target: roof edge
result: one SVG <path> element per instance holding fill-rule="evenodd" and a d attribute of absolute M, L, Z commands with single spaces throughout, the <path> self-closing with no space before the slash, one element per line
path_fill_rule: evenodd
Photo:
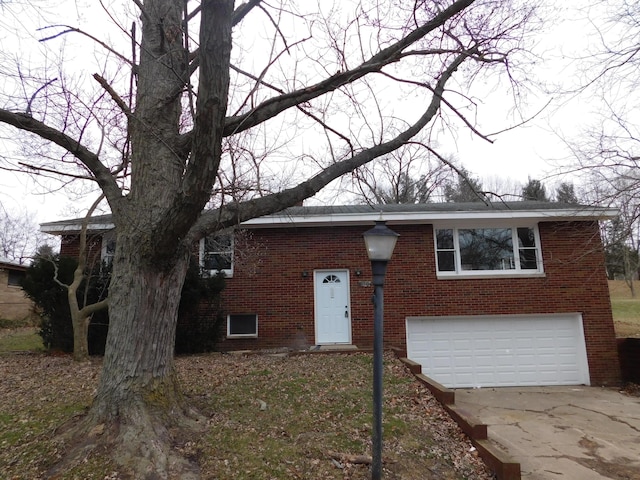
<path fill-rule="evenodd" d="M 498 208 L 492 206 L 461 204 L 428 204 L 403 206 L 399 205 L 336 207 L 292 207 L 277 213 L 251 219 L 240 224 L 246 228 L 282 228 L 296 226 L 307 227 L 333 225 L 369 225 L 382 217 L 389 225 L 416 224 L 426 224 L 460 222 L 512 220 L 519 220 L 531 222 L 604 220 L 614 218 L 619 214 L 616 208 L 576 205 L 516 203 L 509 204 L 503 204 Z M 58 235 L 77 233 L 81 231 L 83 218 L 43 223 L 39 227 L 43 233 Z M 111 230 L 115 227 L 111 215 L 102 215 L 89 220 L 88 229 L 93 232 L 103 232 Z"/>

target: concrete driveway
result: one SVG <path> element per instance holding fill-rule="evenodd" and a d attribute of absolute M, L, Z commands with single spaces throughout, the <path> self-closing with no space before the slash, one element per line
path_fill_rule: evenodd
<path fill-rule="evenodd" d="M 560 479 L 564 480 L 627 479 L 640 480 L 640 398 L 622 394 L 615 390 L 596 387 L 567 387 L 488 388 L 474 389 L 455 389 L 455 404 L 488 425 L 489 439 L 500 446 L 517 462 L 521 464 L 522 480 Z"/>

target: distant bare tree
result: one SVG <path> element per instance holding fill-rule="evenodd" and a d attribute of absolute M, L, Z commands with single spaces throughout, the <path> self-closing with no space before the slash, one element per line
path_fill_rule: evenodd
<path fill-rule="evenodd" d="M 640 3 L 632 0 L 608 0 L 604 2 L 591 2 L 585 10 L 590 26 L 595 29 L 594 41 L 578 60 L 583 74 L 582 83 L 577 90 L 595 106 L 594 110 L 599 113 L 590 125 L 586 125 L 578 137 L 566 142 L 572 150 L 575 161 L 571 167 L 567 166 L 563 170 L 572 169 L 585 186 L 584 201 L 592 202 L 618 208 L 620 216 L 614 223 L 615 227 L 604 231 L 605 247 L 610 251 L 631 253 L 636 258 L 640 241 L 638 216 L 640 209 L 640 109 Z M 625 275 L 633 292 L 632 280 L 638 268 L 625 260 Z"/>
<path fill-rule="evenodd" d="M 487 195 L 495 201 L 499 200 L 506 201 L 513 201 L 521 199 L 522 183 L 509 177 L 502 177 L 498 175 L 494 175 L 492 176 L 485 176 L 480 179 L 483 188 L 487 193 Z"/>
<path fill-rule="evenodd" d="M 0 257 L 13 261 L 21 265 L 28 264 L 35 254 L 39 247 L 45 243 L 44 235 L 39 231 L 39 227 L 34 219 L 34 215 L 25 209 L 10 211 L 6 209 L 0 203 Z"/>

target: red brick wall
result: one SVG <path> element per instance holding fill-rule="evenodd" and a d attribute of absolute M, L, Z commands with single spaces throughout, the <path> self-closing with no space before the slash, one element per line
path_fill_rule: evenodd
<path fill-rule="evenodd" d="M 437 279 L 432 226 L 391 226 L 401 235 L 388 268 L 385 289 L 385 345 L 406 348 L 405 317 L 410 316 L 582 313 L 591 380 L 592 384 L 617 384 L 621 379 L 602 248 L 597 222 L 546 222 L 539 224 L 545 276 L 536 278 Z M 236 314 L 255 313 L 259 318 L 259 338 L 223 339 L 219 345 L 221 350 L 232 350 L 294 346 L 303 340 L 311 345 L 315 344 L 314 302 L 314 269 L 349 269 L 353 344 L 363 348 L 372 347 L 373 316 L 370 262 L 366 255 L 362 233 L 370 227 L 310 227 L 258 229 L 251 230 L 246 238 L 237 243 L 233 278 L 229 278 L 223 295 L 225 312 Z M 77 254 L 77 236 L 63 241 L 61 251 L 63 255 Z M 92 247 L 99 255 L 100 243 L 97 238 Z"/>
<path fill-rule="evenodd" d="M 67 235 L 62 237 L 60 252 L 60 256 L 76 258 L 78 257 L 80 244 L 79 235 L 75 234 L 76 235 Z M 90 234 L 87 236 L 88 256 L 88 262 L 97 261 L 98 263 L 101 259 L 102 235 L 98 234 Z"/>
<path fill-rule="evenodd" d="M 432 229 L 431 225 L 391 227 L 401 235 L 388 268 L 385 289 L 385 345 L 406 348 L 405 317 L 410 316 L 582 313 L 592 384 L 614 384 L 619 382 L 618 357 L 598 226 L 596 222 L 547 222 L 539 225 L 544 262 L 545 277 L 535 278 L 437 279 Z M 371 280 L 371 272 L 362 237 L 363 227 L 312 227 L 252 230 L 253 240 L 260 247 L 235 268 L 233 278 L 228 279 L 224 297 L 225 310 L 230 313 L 256 313 L 259 317 L 259 336 L 255 339 L 224 339 L 220 346 L 223 350 L 292 346 L 304 336 L 309 344 L 314 345 L 314 269 L 348 269 L 350 278 L 352 342 L 360 347 L 372 347 L 372 288 L 364 283 Z"/>

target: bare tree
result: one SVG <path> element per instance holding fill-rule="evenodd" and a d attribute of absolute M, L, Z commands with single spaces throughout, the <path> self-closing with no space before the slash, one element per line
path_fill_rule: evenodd
<path fill-rule="evenodd" d="M 586 200 L 615 207 L 620 210 L 620 217 L 603 234 L 607 251 L 617 250 L 621 255 L 625 279 L 633 292 L 633 279 L 636 274 L 637 267 L 632 259 L 637 257 L 640 242 L 638 216 L 640 209 L 640 123 L 638 117 L 640 65 L 640 3 L 629 0 L 609 0 L 605 2 L 590 2 L 584 11 L 595 34 L 589 48 L 578 60 L 581 64 L 582 82 L 576 90 L 582 97 L 587 97 L 597 113 L 591 124 L 585 125 L 579 136 L 567 143 L 573 154 L 575 161 L 571 167 L 575 176 L 582 179 L 585 189 L 584 196 Z"/>
<path fill-rule="evenodd" d="M 54 281 L 66 289 L 70 310 L 73 332 L 73 359 L 78 362 L 85 361 L 89 358 L 88 331 L 92 315 L 97 312 L 108 307 L 108 298 L 94 303 L 88 303 L 88 294 L 90 287 L 89 276 L 91 269 L 100 268 L 99 262 L 89 257 L 89 249 L 87 243 L 87 230 L 90 217 L 104 197 L 100 196 L 89 209 L 82 222 L 76 268 L 74 272 L 72 282 L 68 285 L 59 280 L 57 268 L 54 275 Z M 80 288 L 84 284 L 84 289 L 82 307 L 80 305 L 79 298 Z"/>
<path fill-rule="evenodd" d="M 17 211 L 10 211 L 6 209 L 0 203 L 0 257 L 10 260 L 22 265 L 28 263 L 34 256 L 39 247 L 45 243 L 43 236 L 39 231 L 37 223 L 35 222 L 33 214 L 24 209 Z"/>
<path fill-rule="evenodd" d="M 635 281 L 639 272 L 638 258 L 640 254 L 640 203 L 638 199 L 639 172 L 635 170 L 617 170 L 614 175 L 607 175 L 611 172 L 606 169 L 590 169 L 591 177 L 590 188 L 587 192 L 591 203 L 605 204 L 618 209 L 619 214 L 617 218 L 605 224 L 602 230 L 602 236 L 606 254 L 610 277 L 621 274 L 630 290 L 631 294 L 635 297 Z"/>
<path fill-rule="evenodd" d="M 356 201 L 378 204 L 393 204 L 424 203 L 432 201 L 441 189 L 445 181 L 452 173 L 451 169 L 437 158 L 433 158 L 427 145 L 422 142 L 411 142 L 383 157 L 375 163 L 365 165 L 354 171 L 352 181 L 356 189 Z"/>
<path fill-rule="evenodd" d="M 128 41 L 113 45 L 80 28 L 64 26 L 49 29 L 49 44 L 68 34 L 78 35 L 107 52 L 92 74 L 93 86 L 84 78 L 49 74 L 40 79 L 18 76 L 21 92 L 4 98 L 0 122 L 24 134 L 22 138 L 36 149 L 29 161 L 7 163 L 6 168 L 31 170 L 47 176 L 87 181 L 99 186 L 109 204 L 116 230 L 116 249 L 109 292 L 110 325 L 102 373 L 94 401 L 85 418 L 67 433 L 72 442 L 67 455 L 50 473 L 51 477 L 86 455 L 87 447 L 101 445 L 113 448 L 114 460 L 139 478 L 196 478 L 198 467 L 171 447 L 171 432 L 205 424 L 181 396 L 174 369 L 173 348 L 179 299 L 193 243 L 212 232 L 233 227 L 250 218 L 276 212 L 314 195 L 333 180 L 401 147 L 422 131 L 457 124 L 482 136 L 471 119 L 477 104 L 468 90 L 471 80 L 501 71 L 515 86 L 526 23 L 532 19 L 533 4 L 491 0 L 457 0 L 426 2 L 369 2 L 333 4 L 285 1 L 279 5 L 250 0 L 234 9 L 233 0 L 207 0 L 193 5 L 182 0 L 132 0 L 130 7 L 137 11 L 105 11 Z M 225 139 L 252 130 L 270 142 L 270 165 L 260 164 L 260 172 L 286 170 L 281 189 L 273 193 L 257 187 L 253 195 L 227 195 L 228 168 L 250 172 L 239 164 L 252 156 L 223 156 Z M 221 192 L 212 209 L 202 212 L 214 192 Z M 384 92 L 393 92 L 396 98 L 385 101 Z M 56 150 L 44 150 L 43 142 L 54 145 Z"/>
<path fill-rule="evenodd" d="M 482 187 L 490 198 L 505 201 L 515 201 L 521 199 L 522 183 L 509 177 L 502 177 L 498 175 L 484 176 L 480 179 Z"/>

